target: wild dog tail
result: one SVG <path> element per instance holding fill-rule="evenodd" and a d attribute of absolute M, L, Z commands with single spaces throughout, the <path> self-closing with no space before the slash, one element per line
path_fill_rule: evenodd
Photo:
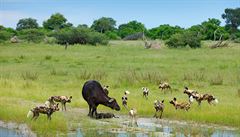
<path fill-rule="evenodd" d="M 45 103 L 46 108 L 47 107 L 50 107 L 50 101 L 47 100 Z"/>
<path fill-rule="evenodd" d="M 217 103 L 218 105 L 218 99 L 215 98 L 214 100 L 216 105 Z"/>
<path fill-rule="evenodd" d="M 191 103 L 195 102 L 194 101 L 192 94 L 189 98 L 189 102 Z"/>
<path fill-rule="evenodd" d="M 29 110 L 28 115 L 27 113 L 27 118 L 31 117 L 32 115 L 33 117 L 33 113 L 32 110 Z"/>

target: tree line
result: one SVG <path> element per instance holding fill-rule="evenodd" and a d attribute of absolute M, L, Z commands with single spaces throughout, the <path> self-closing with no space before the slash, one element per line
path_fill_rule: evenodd
<path fill-rule="evenodd" d="M 15 36 L 16 39 L 18 39 L 29 42 L 40 42 L 44 41 L 48 43 L 69 44 L 89 44 L 94 45 L 99 44 L 106 45 L 108 42 L 108 40 L 118 40 L 122 39 L 129 40 L 133 40 L 140 39 L 144 36 L 148 38 L 153 40 L 157 39 L 164 40 L 166 44 L 170 47 L 183 47 L 188 45 L 193 48 L 201 47 L 200 40 L 233 40 L 240 43 L 240 32 L 239 28 L 240 24 L 240 8 L 231 9 L 227 8 L 222 15 L 222 18 L 225 19 L 226 25 L 224 26 L 220 26 L 221 22 L 220 20 L 214 18 L 210 18 L 198 25 L 194 25 L 189 28 L 185 29 L 178 26 L 172 26 L 168 24 L 164 24 L 154 28 L 147 29 L 144 24 L 135 20 L 124 24 L 122 24 L 116 27 L 116 22 L 113 18 L 107 17 L 103 17 L 98 19 L 93 22 L 91 26 L 84 24 L 80 24 L 77 26 L 73 26 L 62 14 L 58 13 L 51 15 L 49 19 L 45 20 L 42 25 L 42 27 L 39 26 L 36 19 L 30 18 L 25 18 L 18 21 L 16 29 L 10 28 L 5 27 L 0 25 L 0 42 L 4 42 L 10 39 Z"/>

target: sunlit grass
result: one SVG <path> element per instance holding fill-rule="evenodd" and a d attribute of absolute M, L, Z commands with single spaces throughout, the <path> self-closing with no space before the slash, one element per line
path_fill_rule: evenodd
<path fill-rule="evenodd" d="M 138 111 L 138 116 L 152 117 L 154 113 L 153 103 L 155 99 L 165 100 L 165 109 L 163 114 L 163 118 L 182 120 L 189 120 L 204 123 L 213 123 L 231 126 L 240 127 L 240 119 L 239 115 L 240 109 L 239 103 L 240 75 L 240 45 L 234 45 L 229 48 L 213 49 L 207 48 L 208 42 L 203 42 L 204 46 L 200 49 L 169 49 L 165 47 L 158 50 L 145 50 L 141 41 L 133 42 L 113 41 L 110 46 L 84 46 L 80 45 L 72 46 L 65 50 L 63 46 L 38 44 L 15 44 L 0 45 L 0 119 L 6 121 L 13 121 L 21 123 L 27 123 L 31 129 L 40 135 L 46 136 L 50 136 L 67 132 L 69 125 L 72 121 L 79 123 L 83 122 L 82 127 L 92 127 L 85 114 L 71 114 L 73 117 L 68 117 L 69 113 L 57 112 L 53 114 L 53 119 L 51 122 L 47 121 L 46 115 L 41 115 L 37 121 L 31 121 L 25 117 L 27 112 L 36 105 L 44 103 L 50 95 L 62 95 L 73 96 L 72 103 L 66 105 L 70 108 L 83 108 L 88 109 L 88 105 L 83 99 L 81 94 L 82 86 L 86 80 L 91 79 L 99 80 L 102 85 L 110 85 L 110 96 L 116 98 L 121 106 L 121 98 L 125 89 L 131 92 L 129 96 L 128 104 L 130 108 L 136 108 Z M 201 93 L 210 93 L 218 98 L 219 104 L 215 106 L 208 105 L 207 102 L 203 102 L 200 108 L 195 101 L 189 112 L 177 110 L 168 102 L 175 97 L 181 101 L 187 101 L 187 95 L 182 94 L 184 85 L 197 90 Z M 163 81 L 169 82 L 172 88 L 172 94 L 169 90 L 165 95 L 158 87 L 158 84 Z M 142 92 L 141 87 L 146 86 L 151 90 L 147 100 L 142 97 Z M 99 106 L 98 110 L 101 112 L 112 112 L 112 110 L 103 106 Z M 128 111 L 122 107 L 121 112 L 115 112 L 117 115 L 122 114 L 128 115 Z M 82 117 L 76 119 L 74 117 Z"/>

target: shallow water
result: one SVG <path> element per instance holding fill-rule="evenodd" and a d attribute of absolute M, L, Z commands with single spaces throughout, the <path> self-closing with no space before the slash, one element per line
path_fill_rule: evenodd
<path fill-rule="evenodd" d="M 151 118 L 138 118 L 137 122 L 137 126 L 134 122 L 128 121 L 124 121 L 120 124 L 123 126 L 119 128 L 105 129 L 104 129 L 104 125 L 100 127 L 103 128 L 103 129 L 80 130 L 82 129 L 78 128 L 76 132 L 69 133 L 68 136 L 73 137 L 93 136 L 102 137 L 108 136 L 113 137 L 143 137 L 162 136 L 166 137 L 170 136 L 185 137 L 190 137 L 194 136 L 201 137 L 239 137 L 240 133 L 236 129 L 214 125 L 202 125 L 194 123 L 181 122 L 177 121 L 159 120 Z"/>
<path fill-rule="evenodd" d="M 24 136 L 20 134 L 14 130 L 9 129 L 0 127 L 0 137 L 22 137 Z"/>

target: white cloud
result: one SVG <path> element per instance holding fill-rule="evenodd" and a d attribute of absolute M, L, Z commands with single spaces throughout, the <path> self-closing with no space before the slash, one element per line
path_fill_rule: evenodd
<path fill-rule="evenodd" d="M 18 11 L 12 11 L 4 10 L 0 10 L 0 25 L 2 25 L 6 27 L 9 27 L 16 28 L 16 25 L 19 20 L 20 19 L 29 17 L 30 16 L 26 14 Z"/>

